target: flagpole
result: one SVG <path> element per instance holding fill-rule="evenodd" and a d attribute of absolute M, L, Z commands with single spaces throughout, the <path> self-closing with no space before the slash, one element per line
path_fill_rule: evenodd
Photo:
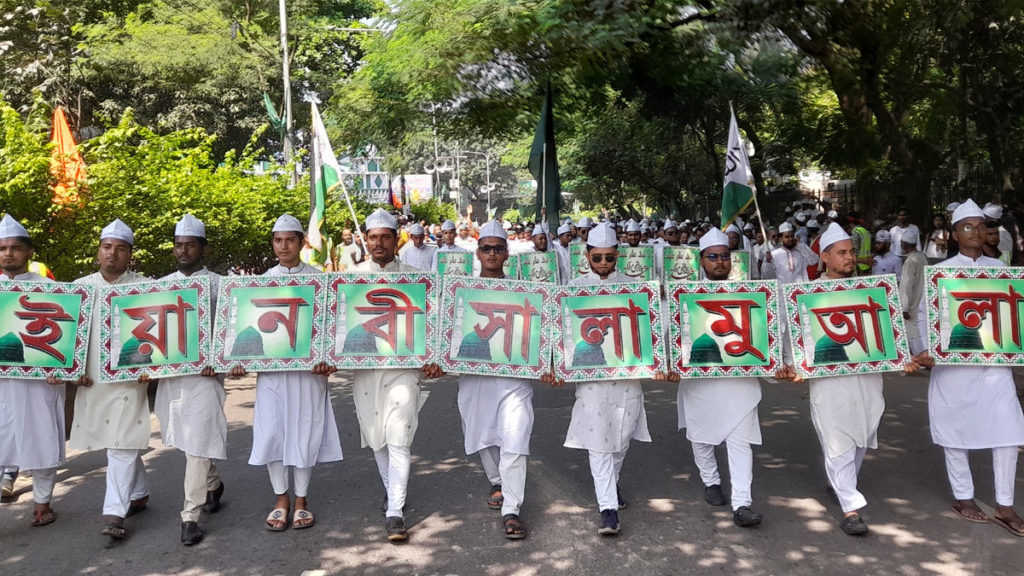
<path fill-rule="evenodd" d="M 547 197 L 546 190 L 544 186 L 544 183 L 546 179 L 546 132 L 542 150 L 541 175 L 541 186 L 540 191 L 542 198 L 541 205 L 545 213 L 541 214 L 541 217 L 545 220 L 547 219 L 546 210 L 546 203 Z"/>
<path fill-rule="evenodd" d="M 360 227 L 357 215 L 354 209 L 347 189 L 344 185 L 343 181 L 340 178 L 339 181 L 328 189 L 325 196 L 329 197 L 329 194 L 334 191 L 339 187 L 340 187 L 342 191 L 354 223 L 354 231 L 357 236 L 363 243 L 364 249 L 366 249 L 366 245 Z"/>

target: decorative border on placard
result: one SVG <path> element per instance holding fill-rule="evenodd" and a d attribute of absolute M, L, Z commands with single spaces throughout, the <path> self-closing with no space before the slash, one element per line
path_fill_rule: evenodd
<path fill-rule="evenodd" d="M 291 275 L 257 276 L 227 276 L 220 279 L 214 327 L 214 337 L 212 349 L 213 367 L 219 371 L 226 372 L 239 365 L 248 371 L 263 372 L 309 370 L 324 358 L 324 304 L 327 281 L 327 276 L 323 274 L 297 274 Z M 232 289 L 298 286 L 308 285 L 314 286 L 312 334 L 311 341 L 311 355 L 304 358 L 287 358 L 239 359 L 225 358 L 225 340 Z"/>
<path fill-rule="evenodd" d="M 0 281 L 0 290 L 32 294 L 46 294 L 77 295 L 81 298 L 78 318 L 76 320 L 76 337 L 71 368 L 19 366 L 0 366 L 0 378 L 14 378 L 44 380 L 51 376 L 64 380 L 75 380 L 85 374 L 95 297 L 94 287 L 90 285 L 53 282 L 23 281 Z"/>
<path fill-rule="evenodd" d="M 812 378 L 871 373 L 902 371 L 911 357 L 909 351 L 895 274 L 858 277 L 833 280 L 818 280 L 808 283 L 783 285 L 786 318 L 792 343 L 795 371 L 806 378 Z M 896 359 L 880 361 L 843 363 L 825 366 L 808 367 L 796 298 L 800 295 L 884 287 L 897 354 Z"/>
<path fill-rule="evenodd" d="M 543 294 L 543 306 L 541 310 L 541 338 L 537 366 L 513 365 L 495 362 L 459 360 L 451 357 L 458 352 L 447 347 L 439 355 L 439 363 L 446 372 L 462 374 L 472 374 L 521 378 L 538 378 L 549 370 L 549 363 L 552 349 L 551 326 L 557 323 L 553 305 L 558 286 L 554 284 L 502 279 L 452 277 L 443 279 L 441 297 L 441 325 L 440 342 L 451 342 L 454 325 L 456 299 L 455 294 L 458 288 L 485 290 L 498 292 Z"/>
<path fill-rule="evenodd" d="M 603 284 L 580 286 L 562 286 L 557 290 L 552 304 L 560 312 L 554 317 L 559 319 L 552 331 L 554 367 L 557 376 L 568 382 L 606 380 L 651 378 L 656 374 L 664 371 L 667 366 L 661 316 L 660 282 L 646 282 Z M 563 328 L 560 316 L 561 300 L 566 297 L 627 294 L 638 294 L 643 293 L 648 296 L 652 339 L 653 364 L 647 366 L 616 367 L 602 368 L 572 368 L 564 365 L 566 358 L 564 347 Z"/>
<path fill-rule="evenodd" d="M 778 286 L 776 281 L 751 281 L 733 282 L 699 281 L 697 282 L 670 282 L 666 288 L 669 307 L 669 340 L 667 346 L 672 367 L 683 378 L 767 377 L 772 377 L 780 367 L 782 342 L 780 330 L 781 316 L 779 312 Z M 679 301 L 679 294 L 744 294 L 754 292 L 763 293 L 766 298 L 769 364 L 765 365 L 737 366 L 690 366 L 683 364 L 681 356 L 676 352 L 682 348 L 681 308 Z"/>

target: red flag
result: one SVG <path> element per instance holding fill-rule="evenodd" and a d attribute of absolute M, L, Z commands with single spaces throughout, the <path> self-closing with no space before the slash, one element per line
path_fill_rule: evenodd
<path fill-rule="evenodd" d="M 54 109 L 52 141 L 54 145 L 51 160 L 51 171 L 56 179 L 53 192 L 53 204 L 65 205 L 79 202 L 78 190 L 84 183 L 86 176 L 85 165 L 79 153 L 71 131 L 62 108 L 58 107 Z"/>

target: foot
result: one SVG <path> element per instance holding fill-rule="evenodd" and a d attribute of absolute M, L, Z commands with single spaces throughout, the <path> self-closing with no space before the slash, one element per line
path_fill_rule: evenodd
<path fill-rule="evenodd" d="M 722 506 L 726 505 L 727 501 L 720 485 L 716 484 L 716 485 L 707 486 L 705 489 L 705 501 L 712 506 Z"/>
<path fill-rule="evenodd" d="M 840 527 L 846 535 L 857 536 L 867 534 L 869 530 L 867 525 L 861 517 L 856 513 L 845 516 L 840 522 Z"/>
<path fill-rule="evenodd" d="M 993 520 L 1015 536 L 1020 537 L 1024 537 L 1024 521 L 1015 511 L 1012 507 L 1006 506 L 997 506 L 996 510 L 993 516 Z"/>
<path fill-rule="evenodd" d="M 492 485 L 487 505 L 490 510 L 499 510 L 502 508 L 503 500 L 502 485 Z"/>
<path fill-rule="evenodd" d="M 136 514 L 145 510 L 148 506 L 149 496 L 147 495 L 141 498 L 131 501 L 127 512 L 126 517 L 130 517 Z"/>
<path fill-rule="evenodd" d="M 208 491 L 206 501 L 202 508 L 203 513 L 209 514 L 213 514 L 219 511 L 221 507 L 220 501 L 224 491 L 224 483 L 222 481 L 218 488 L 212 491 Z"/>
<path fill-rule="evenodd" d="M 527 534 L 526 528 L 517 514 L 508 514 L 503 516 L 503 521 L 505 536 L 507 539 L 514 540 L 518 540 L 526 538 Z"/>
<path fill-rule="evenodd" d="M 742 506 L 734 511 L 733 518 L 736 525 L 740 527 L 753 527 L 761 524 L 762 520 L 762 516 L 753 512 L 749 506 Z"/>
<path fill-rule="evenodd" d="M 41 506 L 38 504 L 34 510 L 33 519 L 30 525 L 34 527 L 44 526 L 53 523 L 56 518 L 56 514 L 47 503 Z"/>
<path fill-rule="evenodd" d="M 105 525 L 101 533 L 114 539 L 117 540 L 123 539 L 126 535 L 126 530 L 123 524 L 123 518 L 116 516 L 109 515 L 104 517 Z"/>
<path fill-rule="evenodd" d="M 291 504 L 288 493 L 277 495 L 275 507 L 267 517 L 265 523 L 267 530 L 278 532 L 287 529 L 288 514 Z"/>
<path fill-rule="evenodd" d="M 618 505 L 618 510 L 622 510 L 627 508 L 627 503 L 623 497 L 618 485 L 616 485 L 616 490 Z"/>
<path fill-rule="evenodd" d="M 182 522 L 181 537 L 182 543 L 186 546 L 191 546 L 197 544 L 202 541 L 204 535 L 197 522 L 191 521 Z"/>
<path fill-rule="evenodd" d="M 408 540 L 408 533 L 403 518 L 392 516 L 386 517 L 386 527 L 387 539 L 392 542 L 399 542 Z"/>
<path fill-rule="evenodd" d="M 599 535 L 617 535 L 620 531 L 620 527 L 618 517 L 617 510 L 606 509 L 601 511 L 602 523 L 598 530 Z"/>
<path fill-rule="evenodd" d="M 980 508 L 972 498 L 967 500 L 958 500 L 954 502 L 952 508 L 960 517 L 971 522 L 980 523 L 988 523 L 990 519 Z"/>

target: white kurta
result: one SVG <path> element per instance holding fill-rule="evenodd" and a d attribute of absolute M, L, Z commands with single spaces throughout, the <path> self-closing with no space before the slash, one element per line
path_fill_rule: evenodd
<path fill-rule="evenodd" d="M 980 366 L 935 366 L 930 373 L 928 404 L 931 433 L 934 443 L 947 448 L 978 449 L 1024 445 L 1024 415 L 1016 395 L 1013 374 L 1010 367 Z M 975 261 L 961 253 L 942 262 L 937 266 L 972 266 L 995 267 L 1004 265 L 998 260 L 983 255 Z"/>
<path fill-rule="evenodd" d="M 401 258 L 402 262 L 421 271 L 431 271 L 434 259 L 434 253 L 436 248 L 425 244 L 418 248 L 411 242 L 410 242 L 402 253 Z"/>
<path fill-rule="evenodd" d="M 890 229 L 891 241 L 891 250 L 898 256 L 902 256 L 902 239 L 903 235 L 912 230 L 917 232 L 918 238 L 915 245 L 917 250 L 921 251 L 920 230 L 915 224 L 908 224 L 907 228 L 902 228 L 897 224 Z"/>
<path fill-rule="evenodd" d="M 639 380 L 582 382 L 576 385 L 576 398 L 564 446 L 602 453 L 622 452 L 628 448 L 630 440 L 650 442 L 642 388 Z M 615 271 L 603 282 L 593 271 L 573 280 L 568 284 L 573 286 L 633 282 L 630 277 Z"/>
<path fill-rule="evenodd" d="M 771 251 L 772 263 L 775 269 L 776 276 L 781 284 L 788 284 L 796 282 L 808 282 L 807 267 L 818 263 L 818 256 L 807 246 L 798 242 L 795 247 L 791 250 L 781 246 Z"/>
<path fill-rule="evenodd" d="M 422 402 L 420 390 L 420 371 L 416 369 L 370 369 L 354 371 L 353 386 L 353 398 L 360 427 L 362 446 L 378 451 L 388 445 L 404 447 L 411 446 L 418 424 L 418 415 Z M 414 272 L 419 271 L 396 260 L 383 267 L 368 259 L 351 270 L 357 273 Z"/>
<path fill-rule="evenodd" d="M 827 458 L 835 458 L 852 448 L 877 448 L 877 431 L 884 409 L 883 382 L 881 374 L 865 374 L 826 378 L 809 379 L 811 419 Z"/>
<path fill-rule="evenodd" d="M 227 424 L 223 409 L 226 396 L 223 385 L 223 377 L 193 376 L 161 378 L 157 387 L 154 410 L 160 422 L 162 440 L 165 446 L 175 447 L 189 455 L 202 458 L 227 459 L 226 444 Z M 211 316 L 216 307 L 216 297 L 220 277 L 205 267 L 195 272 L 192 276 L 209 276 L 211 289 Z M 162 278 L 166 280 L 188 278 L 179 271 Z"/>
<path fill-rule="evenodd" d="M 896 275 L 898 281 L 901 279 L 903 262 L 901 258 L 891 250 L 882 255 L 874 255 L 874 264 L 872 270 L 872 274 L 877 275 L 888 274 L 892 274 Z"/>
<path fill-rule="evenodd" d="M 762 396 L 760 384 L 757 378 L 714 378 L 710 379 L 686 379 L 679 383 L 677 397 L 678 423 L 679 429 L 686 428 L 687 439 L 693 442 L 714 445 L 720 444 L 731 436 L 751 444 L 761 445 L 762 440 L 757 413 L 757 408 Z"/>
<path fill-rule="evenodd" d="M 488 447 L 496 446 L 503 452 L 528 455 L 530 440 L 534 419 L 532 381 L 524 379 L 475 375 L 460 375 L 459 380 L 458 405 L 462 421 L 466 454 L 472 454 Z"/>
<path fill-rule="evenodd" d="M 88 451 L 106 448 L 125 450 L 142 450 L 148 447 L 151 430 L 147 390 L 147 386 L 134 381 L 104 384 L 100 382 L 100 315 L 98 304 L 93 314 L 86 368 L 86 373 L 93 381 L 92 387 L 79 387 L 75 396 L 74 417 L 69 446 L 75 450 L 84 450 Z M 77 279 L 74 284 L 97 286 L 145 281 L 146 277 L 128 270 L 112 283 L 108 283 L 99 272 Z"/>
<path fill-rule="evenodd" d="M 46 469 L 58 466 L 65 459 L 65 388 L 63 384 L 53 386 L 42 380 L 3 378 L 0 382 L 0 467 L 13 466 L 28 470 Z M 51 280 L 35 273 L 28 272 L 17 276 L 12 280 L 22 281 L 51 282 Z M 7 280 L 8 276 L 0 274 L 0 279 Z"/>
<path fill-rule="evenodd" d="M 325 376 L 315 375 L 308 371 L 263 372 L 257 375 L 256 395 L 253 424 L 253 445 L 248 464 L 259 465 L 280 461 L 286 466 L 308 468 L 319 462 L 337 461 L 342 459 L 342 448 Z M 264 276 L 320 273 L 317 269 L 303 263 L 291 269 L 278 265 L 267 271 Z"/>
<path fill-rule="evenodd" d="M 556 254 L 559 278 L 559 283 L 564 286 L 572 278 L 571 257 L 568 247 L 563 247 L 559 241 L 555 240 L 553 249 Z"/>

